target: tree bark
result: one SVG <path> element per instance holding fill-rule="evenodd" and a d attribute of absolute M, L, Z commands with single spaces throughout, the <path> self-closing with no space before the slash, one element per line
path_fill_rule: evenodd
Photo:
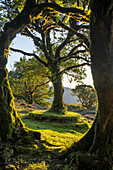
<path fill-rule="evenodd" d="M 110 161 L 112 157 L 113 159 L 113 4 L 110 0 L 106 1 L 106 0 L 95 1 L 93 0 L 91 4 L 92 11 L 91 14 L 90 32 L 91 38 L 91 59 L 92 63 L 91 66 L 94 83 L 95 88 L 97 92 L 98 100 L 98 117 L 97 121 L 95 125 L 95 131 L 93 143 L 91 147 L 91 151 L 93 152 L 97 152 L 98 150 L 98 154 L 102 159 L 102 156 L 107 157 Z"/>
<path fill-rule="evenodd" d="M 66 110 L 65 106 L 64 108 L 63 96 L 64 92 L 64 88 L 62 84 L 62 74 L 61 76 L 59 68 L 56 64 L 55 65 L 53 61 L 50 65 L 51 65 L 50 69 L 51 75 L 50 81 L 52 82 L 54 89 L 54 96 L 52 106 L 50 110 L 50 111 L 60 113 L 64 113 Z"/>
<path fill-rule="evenodd" d="M 64 88 L 62 84 L 61 76 L 59 74 L 53 82 L 54 92 L 54 97 L 51 109 L 51 111 L 59 113 L 61 113 L 65 111 L 64 107 L 65 109 L 63 99 L 64 89 Z"/>

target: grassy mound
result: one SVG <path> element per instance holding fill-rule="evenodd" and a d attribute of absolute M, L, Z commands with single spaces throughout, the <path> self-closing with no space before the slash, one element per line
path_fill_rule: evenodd
<path fill-rule="evenodd" d="M 56 148 L 61 150 L 61 151 L 72 145 L 73 143 L 78 141 L 90 127 L 91 126 L 91 122 L 89 123 L 86 118 L 82 117 L 80 114 L 72 112 L 66 112 L 65 115 L 61 114 L 58 114 L 42 110 L 37 110 L 30 112 L 25 110 L 21 110 L 20 109 L 19 114 L 22 119 L 22 120 L 28 128 L 33 129 L 41 133 L 41 140 L 47 141 L 45 143 L 45 147 L 49 149 L 50 150 L 56 149 Z"/>

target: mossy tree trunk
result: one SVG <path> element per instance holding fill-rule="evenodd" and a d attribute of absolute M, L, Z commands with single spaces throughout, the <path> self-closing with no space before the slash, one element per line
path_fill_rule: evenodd
<path fill-rule="evenodd" d="M 11 137 L 14 129 L 17 124 L 17 119 L 20 120 L 17 118 L 17 114 L 15 110 L 14 105 L 13 96 L 10 87 L 7 77 L 8 75 L 6 67 L 7 60 L 8 54 L 8 41 L 4 35 L 0 37 L 0 111 L 0 134 L 1 140 L 5 141 L 6 140 Z M 6 35 L 7 37 L 8 39 L 8 35 Z"/>
<path fill-rule="evenodd" d="M 12 40 L 14 39 L 16 35 L 25 25 L 25 24 L 29 23 L 30 19 L 29 18 L 30 13 L 35 4 L 35 1 L 31 0 L 27 0 L 24 8 L 22 12 L 14 19 L 10 22 L 5 24 L 3 30 L 0 35 L 0 139 L 3 141 L 7 141 L 9 138 L 10 140 L 15 133 L 16 135 L 19 130 L 25 132 L 25 131 L 27 132 L 29 131 L 25 130 L 23 125 L 21 121 L 18 117 L 17 113 L 14 107 L 14 102 L 12 93 L 10 87 L 8 79 L 8 72 L 6 68 L 7 61 L 8 57 L 9 49 L 9 45 L 10 45 Z"/>
<path fill-rule="evenodd" d="M 54 91 L 54 97 L 51 109 L 54 113 L 55 112 L 60 113 L 65 111 L 64 106 L 63 98 L 64 90 L 64 86 L 63 88 L 62 82 L 61 75 L 58 75 L 52 83 L 53 83 Z"/>
<path fill-rule="evenodd" d="M 65 112 L 66 109 L 65 109 L 63 100 L 64 88 L 62 84 L 62 75 L 60 73 L 59 66 L 56 66 L 56 64 L 54 64 L 54 61 L 52 61 L 50 70 L 51 74 L 51 79 L 50 79 L 53 85 L 54 89 L 54 96 L 52 106 L 50 110 L 50 111 L 54 112 L 61 113 Z"/>
<path fill-rule="evenodd" d="M 97 121 L 95 125 L 95 133 L 93 143 L 91 149 L 92 152 L 97 151 L 100 153 L 100 156 L 107 156 L 109 160 L 113 155 L 113 103 L 113 4 L 110 0 L 108 1 L 102 1 L 98 2 L 97 0 L 96 1 L 92 1 L 91 5 L 92 9 L 91 18 L 90 30 L 91 34 L 91 54 L 92 68 L 91 66 L 94 82 L 95 88 L 97 92 L 98 100 L 98 117 Z"/>

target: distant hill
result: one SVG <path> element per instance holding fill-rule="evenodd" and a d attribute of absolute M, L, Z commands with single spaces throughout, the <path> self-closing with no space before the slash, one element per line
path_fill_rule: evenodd
<path fill-rule="evenodd" d="M 76 100 L 78 99 L 77 96 L 73 96 L 71 95 L 72 91 L 71 93 L 71 88 L 65 87 L 64 88 L 64 103 L 70 103 L 74 104 L 77 103 L 81 103 Z"/>
<path fill-rule="evenodd" d="M 70 103 L 74 104 L 77 103 L 81 103 L 76 100 L 78 99 L 77 96 L 73 96 L 71 95 L 72 91 L 71 93 L 71 88 L 65 87 L 64 88 L 64 103 L 66 103 L 70 104 Z M 53 97 L 48 101 L 52 102 L 53 101 Z"/>

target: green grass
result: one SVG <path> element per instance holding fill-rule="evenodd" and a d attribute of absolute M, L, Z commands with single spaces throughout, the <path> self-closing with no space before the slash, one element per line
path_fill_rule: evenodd
<path fill-rule="evenodd" d="M 49 150 L 51 150 L 58 149 L 60 152 L 71 146 L 73 143 L 78 141 L 86 132 L 90 127 L 92 125 L 86 121 L 88 120 L 80 116 L 80 114 L 72 112 L 66 112 L 64 116 L 63 114 L 58 114 L 46 111 L 38 110 L 33 111 L 19 110 L 18 113 L 22 120 L 25 124 L 25 126 L 31 129 L 33 129 L 41 133 L 41 141 L 44 141 L 43 146 Z"/>

